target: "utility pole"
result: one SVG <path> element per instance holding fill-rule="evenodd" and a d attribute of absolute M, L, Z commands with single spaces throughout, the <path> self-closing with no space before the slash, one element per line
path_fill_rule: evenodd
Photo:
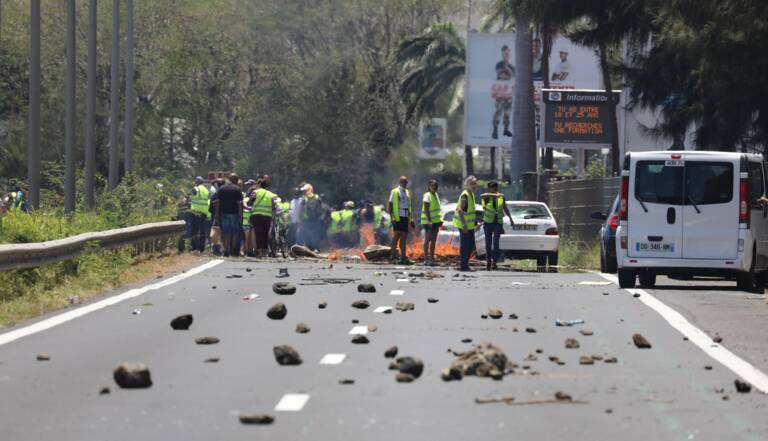
<path fill-rule="evenodd" d="M 126 101 L 124 134 L 125 164 L 125 174 L 133 172 L 133 153 L 134 127 L 134 76 L 135 72 L 134 65 L 134 13 L 133 0 L 126 0 L 126 58 L 125 62 L 126 78 L 125 103 Z"/>
<path fill-rule="evenodd" d="M 40 0 L 30 0 L 30 54 L 29 77 L 28 142 L 28 178 L 29 204 L 32 209 L 39 209 L 40 203 L 40 86 L 41 79 L 40 64 Z"/>
<path fill-rule="evenodd" d="M 94 189 L 95 169 L 95 135 L 96 91 L 97 23 L 97 0 L 90 0 L 89 7 L 88 48 L 87 88 L 86 107 L 85 159 L 85 205 L 87 210 L 92 210 L 95 205 Z"/>
<path fill-rule="evenodd" d="M 112 23 L 111 71 L 110 100 L 111 111 L 110 122 L 109 168 L 108 175 L 109 190 L 113 189 L 117 186 L 119 179 L 118 137 L 119 131 L 119 115 L 120 97 L 119 90 L 120 86 L 119 81 L 119 62 L 120 40 L 119 24 L 120 20 L 120 0 L 113 0 Z"/>
<path fill-rule="evenodd" d="M 76 11 L 75 0 L 67 0 L 66 60 L 65 113 L 65 180 L 64 191 L 65 195 L 64 208 L 66 213 L 74 212 L 75 206 L 75 117 L 75 69 L 76 45 L 75 41 Z"/>

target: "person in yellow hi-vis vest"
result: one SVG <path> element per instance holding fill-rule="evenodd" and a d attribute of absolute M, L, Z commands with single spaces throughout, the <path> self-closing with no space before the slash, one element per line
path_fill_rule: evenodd
<path fill-rule="evenodd" d="M 415 263 L 407 258 L 407 252 L 406 247 L 409 228 L 414 229 L 411 191 L 407 189 L 408 181 L 407 177 L 401 176 L 399 179 L 399 185 L 391 190 L 389 200 L 389 212 L 392 219 L 392 223 L 394 234 L 393 240 L 391 246 L 392 260 L 396 262 L 398 245 L 401 252 L 400 256 L 399 263 L 409 265 Z"/>
<path fill-rule="evenodd" d="M 191 245 L 193 251 L 205 252 L 206 234 L 206 222 L 211 217 L 209 212 L 210 198 L 210 193 L 201 176 L 195 177 L 195 185 L 192 190 L 190 197 L 190 210 L 192 214 L 191 221 Z"/>
<path fill-rule="evenodd" d="M 469 266 L 469 259 L 472 252 L 475 251 L 475 229 L 477 224 L 476 219 L 475 197 L 474 192 L 477 186 L 477 179 L 472 174 L 464 180 L 464 189 L 459 197 L 453 220 L 453 224 L 460 231 L 460 248 L 459 271 L 474 271 Z"/>
<path fill-rule="evenodd" d="M 437 266 L 434 257 L 437 238 L 440 228 L 442 227 L 443 221 L 439 196 L 437 192 L 438 188 L 438 182 L 434 179 L 430 179 L 427 186 L 428 191 L 424 193 L 421 215 L 421 225 L 425 232 L 424 247 L 424 266 Z"/>
<path fill-rule="evenodd" d="M 483 221 L 487 262 L 486 267 L 487 271 L 498 269 L 497 262 L 501 253 L 499 247 L 500 237 L 503 232 L 503 220 L 505 213 L 509 218 L 510 224 L 515 225 L 503 194 L 499 190 L 499 184 L 495 181 L 491 181 L 488 185 L 488 193 L 481 194 L 481 202 L 484 210 Z"/>
<path fill-rule="evenodd" d="M 257 188 L 254 194 L 251 207 L 251 216 L 250 220 L 256 241 L 255 252 L 256 257 L 267 257 L 269 242 L 269 233 L 273 216 L 276 210 L 276 201 L 277 196 L 268 189 L 271 183 L 271 179 L 269 175 L 265 175 L 255 181 Z"/>

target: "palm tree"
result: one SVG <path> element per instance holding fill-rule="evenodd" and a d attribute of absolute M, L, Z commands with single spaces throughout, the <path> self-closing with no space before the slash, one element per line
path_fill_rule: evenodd
<path fill-rule="evenodd" d="M 455 29 L 452 23 L 438 23 L 429 27 L 419 34 L 402 41 L 395 56 L 395 60 L 406 72 L 401 83 L 401 95 L 406 105 L 406 118 L 414 121 L 434 114 L 444 97 L 451 97 L 451 109 L 457 109 L 463 93 L 463 81 L 465 73 L 466 49 L 464 40 Z M 469 174 L 473 173 L 472 151 L 470 146 L 465 146 L 466 169 Z"/>

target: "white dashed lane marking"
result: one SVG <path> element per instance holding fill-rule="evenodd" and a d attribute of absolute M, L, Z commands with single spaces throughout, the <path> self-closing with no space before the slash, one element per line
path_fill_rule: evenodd
<path fill-rule="evenodd" d="M 400 296 L 404 295 L 404 290 L 391 290 L 389 295 Z"/>
<path fill-rule="evenodd" d="M 391 312 L 392 308 L 391 306 L 379 306 L 372 311 L 375 313 L 383 313 L 389 310 L 390 310 Z"/>
<path fill-rule="evenodd" d="M 284 395 L 275 407 L 275 411 L 301 411 L 306 404 L 310 397 L 308 394 L 302 394 L 290 393 Z"/>
<path fill-rule="evenodd" d="M 367 334 L 369 330 L 367 326 L 354 326 L 349 332 L 350 335 L 363 335 Z"/>
<path fill-rule="evenodd" d="M 346 359 L 346 354 L 340 353 L 328 353 L 323 356 L 319 363 L 319 364 L 324 365 L 335 365 L 340 364 Z"/>

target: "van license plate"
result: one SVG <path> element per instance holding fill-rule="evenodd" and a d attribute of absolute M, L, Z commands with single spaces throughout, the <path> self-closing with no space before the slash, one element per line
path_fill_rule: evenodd
<path fill-rule="evenodd" d="M 666 160 L 665 163 L 665 167 L 684 167 L 684 163 L 685 164 L 683 160 Z"/>
<path fill-rule="evenodd" d="M 647 242 L 637 242 L 636 245 L 636 251 L 670 253 L 674 253 L 675 249 L 675 243 Z"/>

